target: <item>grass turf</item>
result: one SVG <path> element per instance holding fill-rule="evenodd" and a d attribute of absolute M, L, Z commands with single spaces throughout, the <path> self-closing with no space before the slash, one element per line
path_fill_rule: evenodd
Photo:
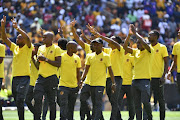
<path fill-rule="evenodd" d="M 18 120 L 18 118 L 17 111 L 3 111 L 4 120 Z M 180 112 L 167 111 L 166 114 L 166 120 L 180 120 Z M 33 114 L 32 116 L 31 112 L 27 111 L 25 113 L 25 120 L 33 120 Z M 110 115 L 110 111 L 104 111 L 103 113 L 105 120 L 109 120 Z M 153 112 L 153 120 L 159 120 L 159 112 Z M 79 111 L 75 111 L 74 114 L 74 120 L 80 120 L 79 113 Z M 128 119 L 128 113 L 127 111 L 123 111 L 122 114 L 123 119 L 126 120 Z M 57 112 L 57 116 L 56 120 L 59 120 L 59 116 L 60 114 L 58 110 Z M 47 115 L 47 120 L 49 120 L 49 112 Z"/>

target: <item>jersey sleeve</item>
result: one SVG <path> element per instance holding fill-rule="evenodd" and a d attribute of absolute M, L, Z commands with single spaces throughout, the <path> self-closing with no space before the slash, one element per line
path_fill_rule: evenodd
<path fill-rule="evenodd" d="M 55 57 L 61 56 L 62 52 L 62 50 L 58 47 L 56 48 Z"/>
<path fill-rule="evenodd" d="M 165 57 L 169 56 L 168 55 L 168 52 L 166 46 L 163 46 L 162 52 L 162 56 Z"/>
<path fill-rule="evenodd" d="M 77 58 L 77 68 L 81 68 L 81 61 L 79 55 Z"/>
<path fill-rule="evenodd" d="M 5 46 L 3 45 L 1 46 L 0 47 L 0 57 L 3 57 L 4 59 L 5 55 Z"/>
<path fill-rule="evenodd" d="M 13 53 L 17 45 L 15 43 L 11 42 L 11 46 L 10 49 Z"/>
<path fill-rule="evenodd" d="M 85 50 L 83 50 L 87 53 L 85 54 L 91 53 L 90 45 L 86 43 L 84 44 L 85 46 Z"/>
<path fill-rule="evenodd" d="M 111 65 L 111 60 L 109 55 L 107 56 L 106 57 L 105 63 L 106 67 L 112 66 Z"/>
<path fill-rule="evenodd" d="M 176 49 L 176 45 L 178 44 L 175 44 L 173 48 L 172 54 L 175 55 L 177 55 Z"/>
<path fill-rule="evenodd" d="M 88 65 L 90 65 L 90 54 L 88 54 L 86 58 L 85 64 Z"/>

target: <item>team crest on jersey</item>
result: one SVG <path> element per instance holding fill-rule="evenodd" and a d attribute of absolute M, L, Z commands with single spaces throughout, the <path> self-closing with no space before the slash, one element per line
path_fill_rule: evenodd
<path fill-rule="evenodd" d="M 129 59 L 127 59 L 127 62 L 129 62 Z"/>
<path fill-rule="evenodd" d="M 156 52 L 158 53 L 159 51 L 157 48 Z"/>
<path fill-rule="evenodd" d="M 101 58 L 100 61 L 103 61 L 103 58 Z"/>
<path fill-rule="evenodd" d="M 53 51 L 50 51 L 50 53 L 53 53 Z"/>
<path fill-rule="evenodd" d="M 77 63 L 77 60 L 75 60 L 75 63 Z"/>
<path fill-rule="evenodd" d="M 65 93 L 62 91 L 61 90 L 60 95 L 63 95 Z"/>

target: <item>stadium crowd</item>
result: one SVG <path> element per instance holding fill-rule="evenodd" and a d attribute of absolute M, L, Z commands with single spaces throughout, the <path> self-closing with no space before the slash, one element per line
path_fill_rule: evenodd
<path fill-rule="evenodd" d="M 29 77 L 26 76 L 28 71 L 21 72 L 18 70 L 13 72 L 13 80 L 12 91 L 18 110 L 19 120 L 24 118 L 23 110 L 24 104 L 22 104 L 26 95 L 26 103 L 31 111 L 34 115 L 34 119 L 40 120 L 42 104 L 42 97 L 46 92 L 50 108 L 50 119 L 55 119 L 55 98 L 54 87 L 56 87 L 56 82 L 55 68 L 61 65 L 59 74 L 60 78 L 60 86 L 58 90 L 60 96 L 57 101 L 61 108 L 60 119 L 73 119 L 73 109 L 77 95 L 77 84 L 72 81 L 72 84 L 65 81 L 71 80 L 67 75 L 74 73 L 75 68 L 77 68 L 77 77 L 72 80 L 79 80 L 78 87 L 81 87 L 80 76 L 83 83 L 86 76 L 85 85 L 81 92 L 81 108 L 80 113 L 81 119 L 84 119 L 85 114 L 91 118 L 88 112 L 86 114 L 84 110 L 88 109 L 86 101 L 89 97 L 86 92 L 90 90 L 93 104 L 93 111 L 92 115 L 93 119 L 103 119 L 101 108 L 101 101 L 105 85 L 106 91 L 112 106 L 111 120 L 121 119 L 121 115 L 118 112 L 118 99 L 123 99 L 117 97 L 119 90 L 125 90 L 122 96 L 129 93 L 128 89 L 129 83 L 123 83 L 121 76 L 126 76 L 121 72 L 117 73 L 120 69 L 114 67 L 116 63 L 119 67 L 117 56 L 125 51 L 125 55 L 129 53 L 135 56 L 135 77 L 133 84 L 133 88 L 137 95 L 140 93 L 144 95 L 141 102 L 144 104 L 145 112 L 144 118 L 149 120 L 152 119 L 151 109 L 149 103 L 148 97 L 150 89 L 142 88 L 142 85 L 148 86 L 152 77 L 151 85 L 155 85 L 158 80 L 159 87 L 154 86 L 153 91 L 161 90 L 158 94 L 163 96 L 157 98 L 160 104 L 160 119 L 165 119 L 165 112 L 163 94 L 161 86 L 166 73 L 174 72 L 173 82 L 176 80 L 176 71 L 173 71 L 177 61 L 177 49 L 172 47 L 175 45 L 177 46 L 180 44 L 175 44 L 179 39 L 177 35 L 180 28 L 180 0 L 121 0 L 103 0 L 99 1 L 95 0 L 78 0 L 76 1 L 70 0 L 8 0 L 4 1 L 2 0 L 0 10 L 1 28 L 1 35 L 3 40 L 6 44 L 6 55 L 13 55 L 13 69 L 19 69 L 14 61 L 20 58 L 15 54 L 19 52 L 15 43 L 21 47 L 27 52 L 27 57 L 22 65 L 29 61 L 30 51 L 33 49 L 31 43 L 33 43 L 35 48 L 40 46 L 43 42 L 47 47 L 41 46 L 39 50 L 33 53 L 33 57 L 37 54 L 38 58 L 32 58 L 31 64 L 35 65 L 33 69 L 39 69 L 39 76 L 36 82 L 30 82 L 30 87 L 26 90 Z M 144 59 L 149 60 L 155 48 L 151 49 L 157 44 L 157 41 L 162 44 L 155 52 L 159 53 L 159 49 L 162 49 L 162 58 L 157 58 L 163 60 L 164 68 L 163 75 L 156 75 L 149 77 L 150 66 L 144 61 L 140 61 L 147 66 L 147 73 L 141 76 L 140 72 L 136 66 L 142 66 L 136 62 L 140 59 L 135 54 L 143 54 L 132 48 L 138 48 L 142 52 L 145 48 Z M 88 71 L 95 70 L 96 66 L 101 66 L 96 72 L 108 70 L 106 85 L 90 80 L 97 77 L 102 83 L 104 76 L 101 79 L 91 72 L 91 79 L 88 79 Z M 138 95 L 135 100 L 136 119 L 140 119 L 139 106 Z M 91 53 L 101 54 L 101 61 L 105 62 L 105 68 L 95 61 L 97 56 Z M 132 101 L 128 101 L 129 109 L 130 115 L 130 119 L 134 119 L 134 114 Z M 25 91 L 22 97 L 21 89 L 15 90 L 15 88 L 22 87 L 17 84 L 24 84 Z M 73 67 L 72 59 L 68 59 L 68 55 L 72 56 L 76 66 L 70 70 L 66 69 Z M 112 69 L 108 58 L 105 53 L 110 54 L 112 63 Z M 127 57 L 127 61 L 120 62 L 128 62 L 129 60 L 134 64 L 132 59 Z M 47 57 L 53 52 L 57 53 L 54 56 Z M 74 54 L 76 46 L 78 49 L 77 55 Z M 31 100 L 35 99 L 35 103 L 32 107 Z M 86 84 L 88 80 L 90 81 L 90 87 Z M 45 70 L 46 67 L 49 67 L 51 71 Z M 25 42 L 18 42 L 23 38 Z M 130 40 L 130 45 L 131 48 L 127 47 Z M 174 60 L 171 54 L 176 56 Z M 69 61 L 69 65 L 64 61 Z M 151 43 L 151 47 L 147 44 Z M 117 55 L 111 56 L 113 53 Z M 31 94 L 34 94 L 33 99 Z M 59 47 L 55 46 L 54 44 L 58 45 Z M 25 68 L 28 67 L 26 63 Z M 113 49 L 107 48 L 108 46 Z M 116 36 L 114 39 L 112 36 Z M 49 81 L 53 79 L 55 81 Z M 99 95 L 97 98 L 97 92 Z M 68 117 L 66 109 L 68 111 Z M 102 38 L 103 40 L 97 38 Z M 104 75 L 104 73 L 99 74 Z"/>

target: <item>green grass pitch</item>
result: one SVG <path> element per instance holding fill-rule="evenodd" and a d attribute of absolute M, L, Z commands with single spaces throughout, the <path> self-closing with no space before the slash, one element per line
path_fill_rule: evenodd
<path fill-rule="evenodd" d="M 17 111 L 3 111 L 4 120 L 18 120 L 18 118 Z M 166 114 L 166 120 L 180 120 L 180 112 L 167 111 Z M 25 113 L 25 120 L 33 120 L 33 114 L 32 116 L 31 112 L 27 111 Z M 110 115 L 110 111 L 104 111 L 103 113 L 105 120 L 109 120 Z M 153 120 L 159 120 L 159 112 L 153 112 Z M 128 120 L 128 113 L 127 111 L 123 111 L 122 114 L 122 116 L 124 120 Z M 79 111 L 75 111 L 74 114 L 74 120 L 80 120 L 79 113 Z M 57 115 L 56 120 L 59 120 L 60 113 L 58 112 L 60 111 L 57 111 Z M 49 120 L 49 112 L 47 115 L 47 120 Z"/>

